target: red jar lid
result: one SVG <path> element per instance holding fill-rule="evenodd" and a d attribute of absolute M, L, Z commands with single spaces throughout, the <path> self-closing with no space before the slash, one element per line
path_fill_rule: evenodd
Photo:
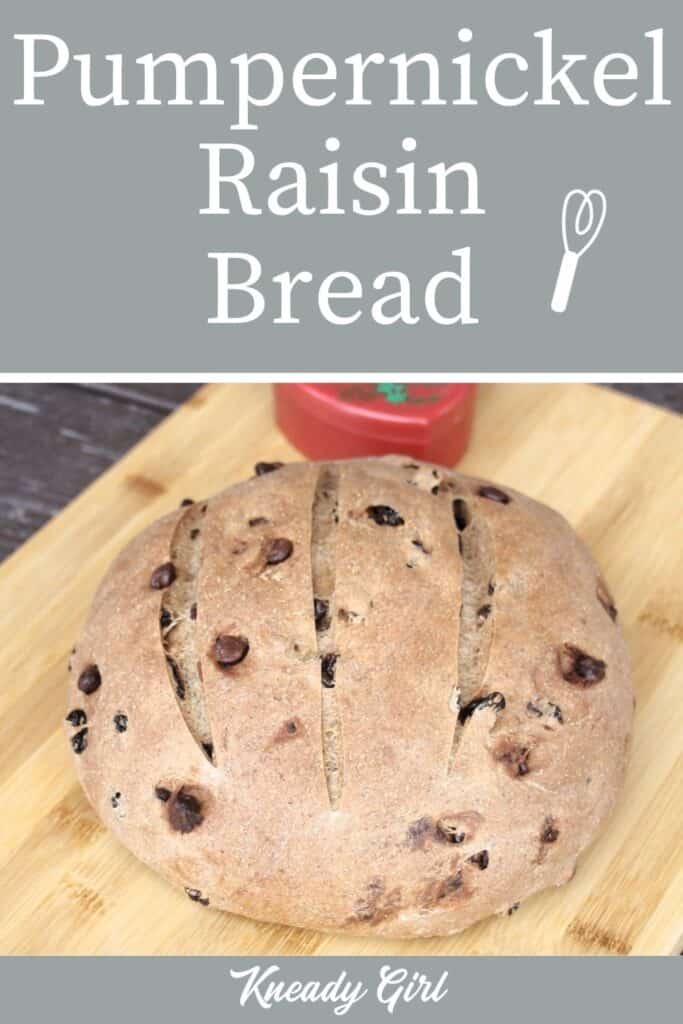
<path fill-rule="evenodd" d="M 339 382 L 327 383 L 275 384 L 276 417 L 280 428 L 294 446 L 312 460 L 331 459 L 397 453 L 448 466 L 454 465 L 464 454 L 469 438 L 474 409 L 476 384 L 444 384 Z"/>

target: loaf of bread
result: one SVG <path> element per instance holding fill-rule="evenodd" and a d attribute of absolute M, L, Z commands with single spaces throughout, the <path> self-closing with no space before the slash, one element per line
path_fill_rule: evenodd
<path fill-rule="evenodd" d="M 66 729 L 82 786 L 99 817 L 132 852 L 202 904 L 263 920 L 310 928 L 409 937 L 454 933 L 489 915 L 511 913 L 528 895 L 571 879 L 579 855 L 612 809 L 624 774 L 633 703 L 629 665 L 613 599 L 590 554 L 560 514 L 510 489 L 399 456 L 324 464 L 258 464 L 255 477 L 202 502 L 186 503 L 145 530 L 118 556 L 101 585 L 72 660 Z"/>

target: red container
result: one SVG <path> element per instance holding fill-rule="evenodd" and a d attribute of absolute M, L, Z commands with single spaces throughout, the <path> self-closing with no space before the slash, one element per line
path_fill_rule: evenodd
<path fill-rule="evenodd" d="M 476 384 L 416 384 L 350 383 L 324 383 L 278 384 L 274 385 L 277 423 L 291 443 L 309 458 L 317 460 L 397 453 L 452 467 L 462 456 L 468 445 L 475 403 Z"/>

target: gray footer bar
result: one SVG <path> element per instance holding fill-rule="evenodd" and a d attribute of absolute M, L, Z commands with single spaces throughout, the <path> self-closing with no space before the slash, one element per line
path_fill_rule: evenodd
<path fill-rule="evenodd" d="M 680 958 L 514 958 L 510 957 L 280 958 L 222 957 L 154 958 L 120 957 L 40 958 L 19 957 L 0 959 L 0 986 L 5 1020 L 14 1024 L 25 1021 L 88 1021 L 109 1024 L 143 1020 L 170 1024 L 233 1019 L 274 1022 L 351 1020 L 372 1022 L 417 1019 L 426 1024 L 456 1021 L 537 1024 L 575 1024 L 602 1020 L 644 1023 L 677 1018 L 679 1012 L 683 963 Z"/>

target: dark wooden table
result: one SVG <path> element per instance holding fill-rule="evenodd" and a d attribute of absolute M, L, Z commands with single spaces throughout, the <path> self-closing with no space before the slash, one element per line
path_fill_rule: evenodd
<path fill-rule="evenodd" d="M 141 438 L 196 389 L 198 385 L 157 383 L 140 385 L 84 384 L 0 384 L 0 560 L 8 555 Z M 633 385 L 610 385 L 683 413 L 683 384 L 637 384 Z"/>

